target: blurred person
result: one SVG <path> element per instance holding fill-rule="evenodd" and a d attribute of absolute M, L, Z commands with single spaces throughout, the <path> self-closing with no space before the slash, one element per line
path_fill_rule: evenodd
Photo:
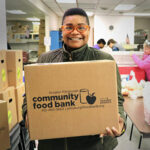
<path fill-rule="evenodd" d="M 38 63 L 46 63 L 67 62 L 81 61 L 104 60 L 114 60 L 113 57 L 109 54 L 88 46 L 87 42 L 88 42 L 90 28 L 89 19 L 86 13 L 83 9 L 77 8 L 71 8 L 65 12 L 62 21 L 62 28 L 61 26 L 62 31 L 63 41 L 64 43 L 63 48 L 47 52 L 41 55 L 38 60 Z M 117 77 L 118 99 L 118 109 L 119 130 L 112 128 L 107 127 L 106 130 L 106 134 L 104 135 L 100 133 L 96 135 L 92 135 L 75 137 L 61 138 L 53 139 L 39 140 L 39 150 L 101 150 L 113 150 L 117 145 L 117 138 L 115 137 L 121 136 L 124 132 L 126 127 L 124 122 L 125 118 L 124 114 L 123 105 L 124 100 L 122 95 L 121 92 L 121 84 L 120 75 L 117 66 L 117 72 L 116 70 Z M 27 112 L 27 108 L 26 99 L 24 100 L 23 109 L 23 117 L 26 121 L 27 127 L 28 125 Z M 81 119 L 81 123 L 82 125 L 82 121 Z"/>
<path fill-rule="evenodd" d="M 133 51 L 132 55 L 132 58 L 136 64 L 137 64 L 139 68 L 143 69 L 146 73 L 146 77 L 147 81 L 150 81 L 150 41 L 146 40 L 144 43 L 144 54 L 142 59 L 140 59 L 137 55 L 136 57 L 136 53 L 135 55 Z"/>
<path fill-rule="evenodd" d="M 97 42 L 97 44 L 93 46 L 93 48 L 100 49 L 104 48 L 104 47 L 106 43 L 104 39 L 99 39 Z"/>
<path fill-rule="evenodd" d="M 125 51 L 125 49 L 113 39 L 109 39 L 107 43 L 107 44 L 112 50 L 113 51 Z"/>

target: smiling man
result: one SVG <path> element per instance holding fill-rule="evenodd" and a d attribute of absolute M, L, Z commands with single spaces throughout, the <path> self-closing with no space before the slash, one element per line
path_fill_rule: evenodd
<path fill-rule="evenodd" d="M 84 10 L 83 10 L 79 8 L 72 8 L 68 10 L 67 10 L 64 15 L 62 21 L 62 28 L 61 26 L 63 36 L 63 40 L 64 44 L 62 48 L 42 54 L 38 60 L 39 63 L 45 63 L 64 62 L 81 61 L 98 60 L 102 60 L 106 59 L 109 60 L 113 60 L 112 56 L 108 54 L 88 46 L 87 43 L 88 41 L 90 28 L 89 21 L 88 17 Z M 120 127 L 119 131 L 114 128 L 111 128 L 107 127 L 106 130 L 107 135 L 103 135 L 100 133 L 97 135 L 92 135 L 86 136 L 57 139 L 55 139 L 43 140 L 39 141 L 39 150 L 112 150 L 116 147 L 117 143 L 117 139 L 116 137 L 121 135 L 123 133 L 124 129 L 124 123 L 123 98 L 121 94 L 121 90 L 120 77 L 119 73 L 117 68 L 117 70 L 116 75 L 117 73 L 118 94 L 119 118 L 119 127 Z M 25 102 L 23 106 L 24 118 L 26 118 L 26 104 Z M 82 125 L 82 121 L 81 119 L 81 123 Z"/>

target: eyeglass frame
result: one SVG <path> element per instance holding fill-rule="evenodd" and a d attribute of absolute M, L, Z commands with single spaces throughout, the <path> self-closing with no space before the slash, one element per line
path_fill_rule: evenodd
<path fill-rule="evenodd" d="M 64 27 L 65 29 L 65 26 L 69 26 L 73 27 L 73 30 L 69 31 L 66 30 L 66 32 L 70 33 L 74 31 L 75 30 L 76 30 L 80 33 L 84 33 L 85 32 L 89 29 L 90 29 L 89 25 L 84 25 L 86 24 L 82 25 L 75 25 L 77 26 L 69 25 L 62 25 L 61 28 L 62 32 L 64 30 L 65 31 Z M 84 31 L 80 31 L 77 29 L 79 26 L 83 26 L 87 29 Z"/>

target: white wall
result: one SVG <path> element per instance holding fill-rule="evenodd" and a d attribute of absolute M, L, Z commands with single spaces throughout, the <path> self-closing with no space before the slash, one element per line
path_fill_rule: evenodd
<path fill-rule="evenodd" d="M 58 22 L 58 18 L 55 14 L 51 13 L 50 14 L 45 16 L 45 37 L 50 38 L 50 31 L 53 30 L 58 30 L 59 29 Z M 46 46 L 46 51 L 49 51 L 50 50 L 50 46 Z M 51 43 L 50 44 L 51 46 Z"/>
<path fill-rule="evenodd" d="M 127 34 L 128 34 L 130 41 L 130 43 L 134 43 L 134 17 L 130 16 L 101 16 L 95 15 L 94 20 L 94 43 L 97 43 L 97 40 L 101 38 L 103 38 L 107 41 L 106 42 L 111 38 L 112 38 L 118 42 L 119 43 L 125 43 Z M 114 29 L 112 31 L 108 29 L 110 25 L 113 25 L 114 27 Z"/>
<path fill-rule="evenodd" d="M 5 7 L 6 9 L 5 4 L 5 0 L 0 0 L 0 50 L 5 49 L 7 49 L 7 37 L 6 34 L 7 36 L 6 27 L 6 11 Z"/>
<path fill-rule="evenodd" d="M 93 47 L 94 43 L 94 17 L 89 17 L 90 25 L 90 34 L 89 38 L 88 43 L 89 46 Z"/>

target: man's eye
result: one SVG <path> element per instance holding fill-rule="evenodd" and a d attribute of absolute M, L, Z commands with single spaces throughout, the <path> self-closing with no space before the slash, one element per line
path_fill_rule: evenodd
<path fill-rule="evenodd" d="M 66 26 L 66 28 L 64 29 L 69 30 L 70 30 L 74 29 L 70 26 Z"/>
<path fill-rule="evenodd" d="M 81 30 L 85 30 L 87 29 L 83 26 L 79 26 L 78 29 Z"/>

